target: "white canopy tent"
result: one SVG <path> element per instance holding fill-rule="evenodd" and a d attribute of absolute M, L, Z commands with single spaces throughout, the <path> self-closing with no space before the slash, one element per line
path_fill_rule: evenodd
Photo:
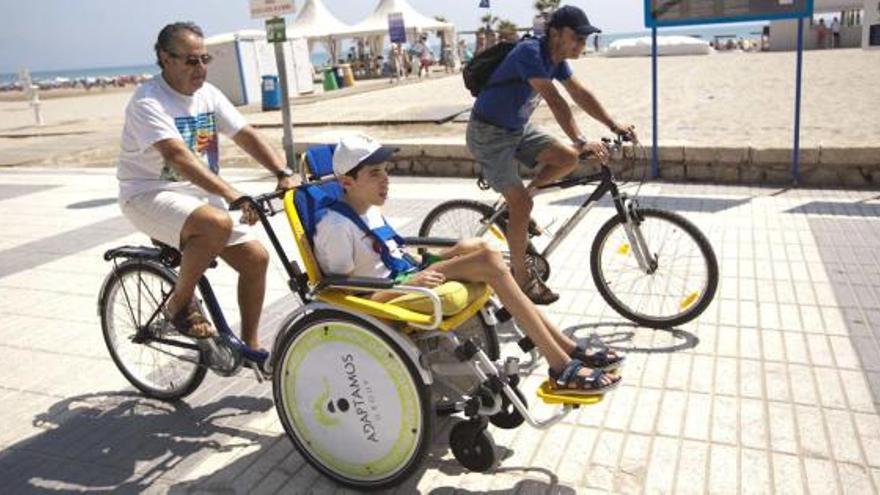
<path fill-rule="evenodd" d="M 403 18 L 408 42 L 413 43 L 417 41 L 419 34 L 427 32 L 442 32 L 447 43 L 453 43 L 455 36 L 455 27 L 452 23 L 439 21 L 424 15 L 415 10 L 406 0 L 381 0 L 370 16 L 350 27 L 347 36 L 366 39 L 373 53 L 381 53 L 385 38 L 388 34 L 388 15 L 392 13 L 400 13 Z"/>
<path fill-rule="evenodd" d="M 293 23 L 287 28 L 288 38 L 303 37 L 308 40 L 310 53 L 312 51 L 316 43 L 325 43 L 332 60 L 337 60 L 338 44 L 340 40 L 350 37 L 351 26 L 342 22 L 330 12 L 321 0 L 307 0 Z"/>

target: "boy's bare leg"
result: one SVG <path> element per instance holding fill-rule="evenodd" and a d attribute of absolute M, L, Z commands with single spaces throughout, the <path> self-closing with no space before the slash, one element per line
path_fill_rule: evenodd
<path fill-rule="evenodd" d="M 492 286 L 502 303 L 519 323 L 541 351 L 551 368 L 561 370 L 568 362 L 568 354 L 557 343 L 546 327 L 537 309 L 519 288 L 503 261 L 501 254 L 495 250 L 481 249 L 447 260 L 436 263 L 429 268 L 443 274 L 447 279 L 488 283 Z"/>
<path fill-rule="evenodd" d="M 489 249 L 489 246 L 487 242 L 478 238 L 470 238 L 468 239 L 463 239 L 459 241 L 452 247 L 445 250 L 440 253 L 441 257 L 446 260 L 483 249 Z"/>

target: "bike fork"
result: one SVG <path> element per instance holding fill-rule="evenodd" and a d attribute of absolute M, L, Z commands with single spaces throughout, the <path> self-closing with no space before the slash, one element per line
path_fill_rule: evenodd
<path fill-rule="evenodd" d="M 641 219 L 638 214 L 638 205 L 636 200 L 622 196 L 623 211 L 625 220 L 624 225 L 625 232 L 636 259 L 640 267 L 645 273 L 650 274 L 654 273 L 657 268 L 657 259 L 650 252 L 641 230 Z"/>

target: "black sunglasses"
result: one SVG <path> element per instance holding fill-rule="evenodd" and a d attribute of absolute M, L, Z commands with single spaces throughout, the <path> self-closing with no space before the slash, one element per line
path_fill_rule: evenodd
<path fill-rule="evenodd" d="M 171 57 L 179 59 L 183 59 L 185 64 L 189 66 L 196 66 L 200 64 L 200 63 L 207 66 L 213 61 L 213 56 L 209 54 L 193 55 L 189 55 L 185 56 L 181 55 L 171 52 L 167 52 Z"/>

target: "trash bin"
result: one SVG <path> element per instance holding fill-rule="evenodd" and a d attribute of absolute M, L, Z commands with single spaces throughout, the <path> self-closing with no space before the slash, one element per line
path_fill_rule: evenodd
<path fill-rule="evenodd" d="M 342 81 L 341 87 L 351 87 L 355 85 L 355 81 L 353 71 L 351 64 L 341 64 L 339 67 L 340 76 Z"/>
<path fill-rule="evenodd" d="M 262 78 L 262 110 L 264 111 L 280 109 L 281 103 L 281 91 L 278 82 L 278 76 L 272 75 L 264 75 Z"/>
<path fill-rule="evenodd" d="M 323 87 L 324 91 L 330 91 L 338 89 L 338 85 L 335 73 L 336 72 L 334 68 L 328 68 L 324 70 L 323 77 Z"/>

